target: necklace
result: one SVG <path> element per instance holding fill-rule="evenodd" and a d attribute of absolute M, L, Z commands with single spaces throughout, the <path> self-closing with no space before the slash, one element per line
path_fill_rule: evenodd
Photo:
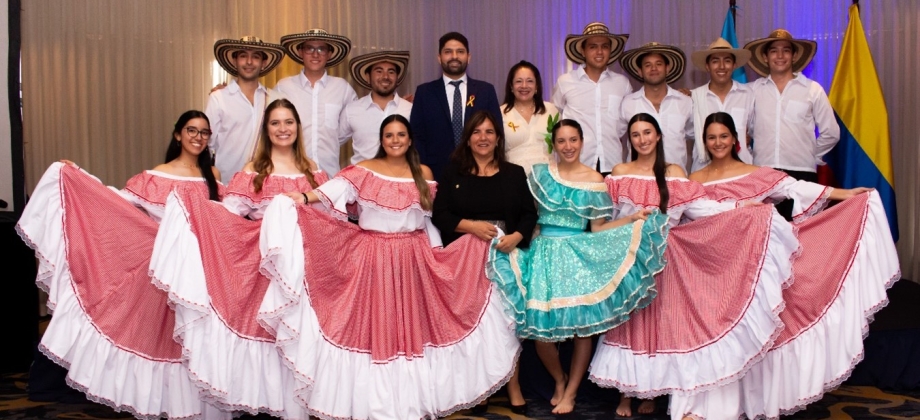
<path fill-rule="evenodd" d="M 401 169 L 397 172 L 390 163 L 385 161 L 385 164 L 387 168 L 388 175 L 393 177 L 400 178 L 404 177 L 405 174 L 410 171 L 408 163 Z"/>
<path fill-rule="evenodd" d="M 534 114 L 535 112 L 535 104 L 531 104 L 525 108 L 520 107 L 517 105 L 514 106 L 514 108 L 520 115 L 525 116 L 529 116 Z"/>
<path fill-rule="evenodd" d="M 200 167 L 198 165 L 194 165 L 194 166 L 188 164 L 177 160 L 176 162 L 181 166 L 186 168 L 193 169 L 200 169 Z"/>

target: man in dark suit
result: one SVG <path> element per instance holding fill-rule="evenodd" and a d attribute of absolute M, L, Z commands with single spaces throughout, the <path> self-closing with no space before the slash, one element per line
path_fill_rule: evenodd
<path fill-rule="evenodd" d="M 422 163 L 428 165 L 437 179 L 441 177 L 450 155 L 460 141 L 461 132 L 466 120 L 477 111 L 484 110 L 489 111 L 500 125 L 495 130 L 502 130 L 502 117 L 494 87 L 489 83 L 470 78 L 465 74 L 470 55 L 467 38 L 458 32 L 451 32 L 442 36 L 439 41 L 439 59 L 443 72 L 442 77 L 430 82 L 418 86 L 414 98 L 410 120 L 415 146 L 419 152 Z"/>

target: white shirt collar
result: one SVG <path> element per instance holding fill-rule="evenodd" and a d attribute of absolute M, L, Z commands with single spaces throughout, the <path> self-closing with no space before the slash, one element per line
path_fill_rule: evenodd
<path fill-rule="evenodd" d="M 371 93 L 370 93 L 361 99 L 366 102 L 364 108 L 365 110 L 370 108 L 376 106 Z M 393 103 L 398 108 L 402 100 L 398 94 L 398 92 L 394 92 L 394 98 L 387 103 Z"/>
<path fill-rule="evenodd" d="M 577 78 L 594 82 L 588 76 L 585 69 L 587 64 L 582 64 L 575 70 Z M 611 72 L 609 68 L 605 68 L 605 69 L 601 74 L 598 81 L 602 80 L 607 77 L 611 77 Z"/>
<path fill-rule="evenodd" d="M 298 79 L 303 87 L 312 87 L 312 85 L 305 75 L 302 69 L 298 74 Z M 323 76 L 316 82 L 325 86 L 327 81 L 329 77 L 328 72 L 324 70 Z"/>
<path fill-rule="evenodd" d="M 241 89 L 236 78 L 234 78 L 229 82 L 227 86 L 228 92 L 233 94 L 240 93 Z M 263 92 L 267 90 L 260 82 L 256 90 L 258 92 Z"/>
<path fill-rule="evenodd" d="M 669 85 L 667 85 L 667 91 L 665 97 L 674 96 L 685 96 L 684 94 L 674 89 Z M 644 85 L 642 85 L 636 92 L 635 99 L 641 98 L 645 98 L 645 94 Z"/>
<path fill-rule="evenodd" d="M 442 79 L 445 85 L 445 87 L 451 87 L 450 83 L 456 79 L 452 79 L 447 76 L 442 74 Z M 468 86 L 468 78 L 466 73 L 464 73 L 460 78 L 455 80 L 460 80 L 463 82 L 460 86 L 464 86 L 464 85 Z"/>
<path fill-rule="evenodd" d="M 809 79 L 805 75 L 800 72 L 796 73 L 793 73 L 793 77 L 790 82 L 798 83 L 804 86 L 808 84 Z M 769 75 L 764 78 L 765 82 L 771 83 L 775 85 L 772 79 L 772 75 Z"/>

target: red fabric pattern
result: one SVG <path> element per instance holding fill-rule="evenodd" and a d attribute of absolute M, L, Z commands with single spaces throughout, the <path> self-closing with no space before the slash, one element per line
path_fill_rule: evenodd
<path fill-rule="evenodd" d="M 153 174 L 148 171 L 145 171 L 130 178 L 127 182 L 124 190 L 147 202 L 161 206 L 165 206 L 167 197 L 175 185 L 194 185 L 205 197 L 209 196 L 207 184 L 204 179 L 188 178 L 175 179 Z M 220 197 L 224 197 L 225 189 L 221 184 L 218 184 L 218 193 Z"/>
<path fill-rule="evenodd" d="M 259 272 L 260 255 L 259 244 L 261 220 L 252 221 L 228 212 L 218 203 L 209 201 L 195 189 L 185 188 L 177 190 L 199 245 L 211 306 L 225 325 L 239 336 L 255 340 L 274 341 L 273 336 L 257 322 L 258 310 L 271 281 Z M 305 176 L 299 177 L 267 176 L 260 193 L 253 192 L 252 181 L 256 174 L 239 172 L 232 180 L 230 188 L 249 188 L 245 191 L 233 190 L 227 193 L 240 195 L 256 204 L 271 200 L 275 195 L 290 191 L 310 192 L 312 188 Z M 322 183 L 329 179 L 324 172 L 314 173 L 316 182 Z"/>
<path fill-rule="evenodd" d="M 709 198 L 720 202 L 728 200 L 731 201 L 741 201 L 754 200 L 761 201 L 768 195 L 772 193 L 782 181 L 788 177 L 785 173 L 771 168 L 761 167 L 748 175 L 733 181 L 715 183 L 704 186 L 704 189 Z"/>
<path fill-rule="evenodd" d="M 305 284 L 322 333 L 327 341 L 343 349 L 370 354 L 375 363 L 384 363 L 399 357 L 410 359 L 423 356 L 424 348 L 446 346 L 460 341 L 475 329 L 489 301 L 491 286 L 484 269 L 489 243 L 467 234 L 447 249 L 432 249 L 424 231 L 405 233 L 383 233 L 365 230 L 307 206 L 298 206 L 298 218 L 304 241 L 305 263 Z"/>
<path fill-rule="evenodd" d="M 403 211 L 411 207 L 421 208 L 419 192 L 414 182 L 395 182 L 387 180 L 367 169 L 353 164 L 339 172 L 337 176 L 343 178 L 353 185 L 358 192 L 358 200 L 381 209 L 387 209 L 393 211 Z M 428 181 L 432 203 L 437 190 L 436 183 Z"/>
<path fill-rule="evenodd" d="M 614 203 L 629 202 L 643 208 L 657 207 L 660 202 L 660 195 L 654 178 L 619 177 L 615 179 L 611 177 L 606 177 L 605 181 L 610 195 Z M 669 193 L 669 208 L 683 205 L 698 199 L 706 198 L 706 193 L 699 183 L 687 180 L 666 180 Z"/>
<path fill-rule="evenodd" d="M 816 215 L 797 226 L 798 237 L 803 251 L 793 265 L 795 282 L 782 292 L 786 305 L 785 310 L 779 315 L 785 326 L 774 344 L 774 348 L 781 347 L 811 327 L 821 319 L 839 294 L 844 281 L 854 261 L 863 232 L 868 212 L 868 204 L 869 194 L 860 194 Z M 828 232 L 833 232 L 833 245 L 828 240 Z"/>
<path fill-rule="evenodd" d="M 254 192 L 253 181 L 257 174 L 250 172 L 241 172 L 236 173 L 229 183 L 226 194 L 241 197 L 253 203 L 260 203 L 266 201 L 270 201 L 274 196 L 292 191 L 307 192 L 312 190 L 312 188 L 307 180 L 306 176 L 286 176 L 282 175 L 272 176 L 267 176 L 263 181 L 263 185 L 260 192 Z M 318 185 L 325 183 L 329 179 L 327 174 L 323 171 L 317 171 L 313 173 L 314 179 Z"/>
<path fill-rule="evenodd" d="M 635 354 L 676 353 L 690 352 L 715 342 L 738 323 L 752 301 L 768 243 L 773 211 L 771 206 L 759 206 L 742 208 L 672 228 L 669 235 L 666 253 L 667 264 L 663 272 L 656 276 L 657 298 L 647 307 L 637 312 L 624 324 L 607 332 L 604 339 L 607 344 L 631 349 Z M 701 259 L 701 255 L 713 256 L 711 260 Z M 761 250 L 756 254 L 749 253 L 751 249 Z"/>
<path fill-rule="evenodd" d="M 180 361 L 182 348 L 173 340 L 174 313 L 169 307 L 166 293 L 154 286 L 147 272 L 158 225 L 145 214 L 89 176 L 66 164 L 61 170 L 61 187 L 65 218 L 64 224 L 67 258 L 76 295 L 83 309 L 97 330 L 120 348 L 151 360 Z M 147 179 L 145 191 L 168 191 L 178 182 L 162 177 Z M 143 197 L 153 202 L 160 197 Z"/>
<path fill-rule="evenodd" d="M 271 281 L 259 273 L 260 254 L 259 241 L 261 222 L 246 219 L 226 211 L 219 203 L 209 201 L 195 190 L 182 188 L 176 190 L 189 218 L 189 223 L 198 241 L 211 306 L 225 325 L 239 336 L 256 340 L 273 341 L 273 337 L 258 324 L 256 317 L 259 307 Z"/>

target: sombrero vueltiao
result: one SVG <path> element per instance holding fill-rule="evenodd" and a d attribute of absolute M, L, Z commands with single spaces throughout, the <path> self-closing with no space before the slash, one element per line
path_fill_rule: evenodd
<path fill-rule="evenodd" d="M 751 59 L 751 52 L 742 48 L 735 48 L 726 40 L 720 37 L 709 45 L 708 49 L 692 52 L 690 56 L 692 64 L 705 71 L 707 66 L 707 60 L 710 55 L 718 53 L 731 53 L 734 57 L 734 69 L 737 69 L 745 65 Z"/>
<path fill-rule="evenodd" d="M 625 52 L 622 56 L 620 60 L 621 67 L 632 77 L 641 82 L 645 82 L 640 73 L 641 65 L 639 60 L 647 54 L 652 53 L 656 53 L 662 55 L 667 60 L 670 67 L 665 78 L 667 84 L 671 84 L 681 78 L 685 69 L 685 59 L 683 51 L 677 47 L 656 42 L 651 42 L 639 47 Z"/>
<path fill-rule="evenodd" d="M 622 53 L 629 35 L 627 34 L 612 34 L 606 25 L 600 22 L 594 22 L 586 25 L 581 35 L 575 34 L 568 35 L 565 40 L 564 49 L 569 60 L 579 64 L 584 64 L 586 61 L 583 48 L 585 39 L 596 36 L 608 37 L 611 41 L 611 54 L 607 64 L 608 66 L 614 63 Z"/>
<path fill-rule="evenodd" d="M 362 55 L 351 59 L 349 64 L 352 77 L 357 84 L 366 89 L 372 90 L 367 72 L 374 65 L 381 62 L 387 62 L 391 63 L 396 67 L 398 75 L 396 81 L 396 86 L 400 85 L 406 76 L 410 55 L 410 51 L 380 51 Z"/>
<path fill-rule="evenodd" d="M 322 29 L 311 29 L 303 33 L 283 36 L 280 41 L 283 48 L 292 59 L 300 64 L 304 64 L 298 49 L 301 44 L 307 41 L 315 40 L 324 42 L 328 44 L 332 47 L 330 54 L 325 67 L 331 67 L 336 65 L 344 60 L 351 48 L 351 41 L 346 37 L 340 35 L 330 34 L 326 31 Z"/>
<path fill-rule="evenodd" d="M 236 52 L 242 50 L 253 50 L 265 53 L 267 58 L 264 62 L 258 77 L 261 77 L 270 72 L 283 60 L 284 54 L 284 50 L 280 45 L 271 43 L 263 42 L 260 38 L 253 36 L 245 36 L 238 40 L 229 39 L 218 40 L 214 45 L 214 55 L 221 67 L 234 77 L 238 77 L 238 71 L 236 63 L 232 56 Z"/>
<path fill-rule="evenodd" d="M 765 47 L 774 41 L 781 40 L 789 41 L 793 46 L 794 50 L 791 67 L 793 72 L 799 72 L 807 66 L 814 57 L 817 49 L 817 44 L 814 40 L 794 39 L 791 33 L 784 29 L 776 29 L 769 34 L 768 37 L 752 41 L 745 45 L 744 49 L 749 50 L 752 55 L 751 59 L 748 64 L 754 71 L 760 75 L 765 77 L 770 75 L 769 66 L 766 60 L 766 52 Z"/>

